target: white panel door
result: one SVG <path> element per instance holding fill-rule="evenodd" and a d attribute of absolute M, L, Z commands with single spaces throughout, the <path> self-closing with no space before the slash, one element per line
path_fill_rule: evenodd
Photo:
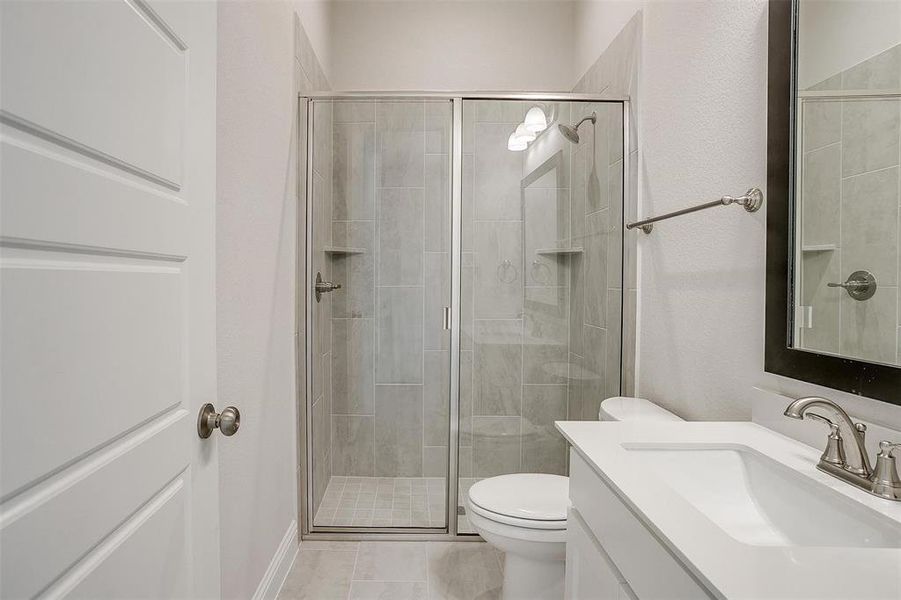
<path fill-rule="evenodd" d="M 219 597 L 218 470 L 216 449 L 219 434 L 202 441 L 195 431 L 200 405 L 215 401 L 215 320 L 214 271 L 216 9 L 215 2 L 146 0 L 0 0 L 0 363 L 0 597 L 169 598 Z"/>

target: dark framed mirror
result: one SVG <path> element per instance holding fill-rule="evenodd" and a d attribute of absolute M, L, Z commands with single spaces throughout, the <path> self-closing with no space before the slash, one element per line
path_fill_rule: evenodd
<path fill-rule="evenodd" d="M 772 0 L 769 4 L 768 103 L 768 176 L 765 371 L 901 405 L 901 136 L 901 0 L 854 1 Z"/>

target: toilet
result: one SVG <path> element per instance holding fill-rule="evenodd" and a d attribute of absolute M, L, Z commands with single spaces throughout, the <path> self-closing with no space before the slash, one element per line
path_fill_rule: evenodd
<path fill-rule="evenodd" d="M 503 592 L 504 600 L 560 600 L 564 595 L 566 523 L 569 504 L 568 477 L 557 475 L 533 473 L 517 473 L 486 478 L 472 485 L 467 496 L 467 511 L 470 522 L 483 539 L 505 553 Z M 625 397 L 613 397 L 602 401 L 599 411 L 599 421 L 682 421 L 679 417 L 645 399 Z"/>

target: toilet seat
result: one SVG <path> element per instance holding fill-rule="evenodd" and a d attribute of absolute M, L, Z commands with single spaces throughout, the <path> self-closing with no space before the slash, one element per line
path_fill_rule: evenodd
<path fill-rule="evenodd" d="M 566 512 L 569 506 L 568 489 L 568 477 L 546 474 L 521 473 L 497 476 L 477 482 L 469 490 L 468 497 L 471 510 L 485 519 L 515 527 L 558 531 L 566 529 Z"/>
<path fill-rule="evenodd" d="M 534 529 L 560 531 L 566 531 L 567 520 L 535 520 L 516 518 L 505 515 L 488 510 L 476 504 L 470 499 L 469 503 L 471 512 L 494 522 L 515 527 Z"/>

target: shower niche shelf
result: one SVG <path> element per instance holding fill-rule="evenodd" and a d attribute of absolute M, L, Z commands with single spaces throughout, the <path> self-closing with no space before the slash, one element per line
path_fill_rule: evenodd
<path fill-rule="evenodd" d="M 366 250 L 363 248 L 346 247 L 332 246 L 326 246 L 322 249 L 325 253 L 334 256 L 365 254 Z"/>
<path fill-rule="evenodd" d="M 571 248 L 548 248 L 538 249 L 535 251 L 537 255 L 544 256 L 568 256 L 582 254 L 584 249 L 581 247 L 573 247 Z"/>
<path fill-rule="evenodd" d="M 836 244 L 822 244 L 820 245 L 808 245 L 802 246 L 801 251 L 805 253 L 813 253 L 835 251 L 837 248 Z"/>

